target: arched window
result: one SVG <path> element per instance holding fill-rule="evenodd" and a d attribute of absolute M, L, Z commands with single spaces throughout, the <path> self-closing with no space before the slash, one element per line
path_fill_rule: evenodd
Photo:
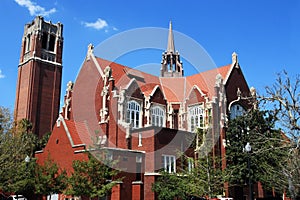
<path fill-rule="evenodd" d="M 140 115 L 140 107 L 139 103 L 135 102 L 137 101 L 132 100 L 127 103 L 127 108 L 126 121 L 127 123 L 131 123 L 132 128 L 137 128 L 139 127 Z"/>
<path fill-rule="evenodd" d="M 245 110 L 242 106 L 238 104 L 235 104 L 231 106 L 230 111 L 230 119 L 234 119 L 239 116 L 241 116 L 245 114 Z"/>
<path fill-rule="evenodd" d="M 26 52 L 30 51 L 31 39 L 31 37 L 29 33 L 26 38 L 26 51 L 25 49 Z"/>
<path fill-rule="evenodd" d="M 158 106 L 155 106 L 151 108 L 151 122 L 153 126 L 157 126 L 161 127 L 164 126 L 165 117 L 165 113 L 163 109 L 162 108 Z"/>
<path fill-rule="evenodd" d="M 197 127 L 202 128 L 204 127 L 204 114 L 203 110 L 200 105 L 195 106 L 189 107 L 189 128 L 192 133 Z"/>

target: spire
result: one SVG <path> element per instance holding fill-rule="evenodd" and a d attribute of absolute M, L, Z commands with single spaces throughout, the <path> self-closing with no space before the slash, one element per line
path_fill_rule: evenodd
<path fill-rule="evenodd" d="M 183 75 L 183 70 L 182 61 L 181 63 L 179 52 L 175 52 L 174 38 L 172 30 L 172 22 L 170 21 L 169 27 L 168 42 L 167 49 L 162 55 L 162 60 L 161 65 L 162 63 L 161 70 L 161 76 L 164 77 L 182 77 Z"/>
<path fill-rule="evenodd" d="M 173 34 L 172 27 L 172 23 L 170 20 L 169 27 L 168 41 L 167 52 L 170 52 L 175 53 L 174 39 Z"/>

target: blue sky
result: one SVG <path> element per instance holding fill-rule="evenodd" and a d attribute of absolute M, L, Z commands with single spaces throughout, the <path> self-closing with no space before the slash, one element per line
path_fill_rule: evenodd
<path fill-rule="evenodd" d="M 197 42 L 210 56 L 218 67 L 231 63 L 231 52 L 237 52 L 242 69 L 250 87 L 254 86 L 262 94 L 265 86 L 274 83 L 276 73 L 284 70 L 288 71 L 290 75 L 299 74 L 300 60 L 300 4 L 297 0 L 283 1 L 276 0 L 268 1 L 260 1 L 256 0 L 248 1 L 231 0 L 225 1 L 218 0 L 206 1 L 201 0 L 187 1 L 166 0 L 138 1 L 117 1 L 83 0 L 69 1 L 47 0 L 43 1 L 31 0 L 0 0 L 0 24 L 1 28 L 0 63 L 0 106 L 4 106 L 13 110 L 14 106 L 18 64 L 20 53 L 20 48 L 24 25 L 32 21 L 36 15 L 43 15 L 46 20 L 55 23 L 60 22 L 64 24 L 63 74 L 62 91 L 63 96 L 68 80 L 74 81 L 86 54 L 88 44 L 92 43 L 96 46 L 100 43 L 115 35 L 131 29 L 149 27 L 168 28 L 171 19 L 174 31 L 184 34 Z M 127 66 L 135 67 L 144 63 L 161 63 L 161 52 L 155 50 L 145 59 L 145 52 L 139 52 L 122 56 L 118 61 Z M 185 72 L 189 74 L 189 65 L 184 63 Z M 175 36 L 175 48 L 180 51 L 181 47 L 176 44 L 176 34 Z M 201 72 L 201 67 L 197 67 Z"/>

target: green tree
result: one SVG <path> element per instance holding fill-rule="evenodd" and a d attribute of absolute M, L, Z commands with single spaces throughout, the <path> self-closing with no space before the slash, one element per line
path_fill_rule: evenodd
<path fill-rule="evenodd" d="M 188 178 L 187 182 L 189 194 L 200 197 L 208 196 L 209 198 L 224 194 L 223 193 L 224 182 L 223 177 L 223 173 L 221 169 L 217 158 L 213 158 L 210 154 L 207 154 L 200 157 L 196 160 L 194 169 L 188 174 Z"/>
<path fill-rule="evenodd" d="M 1 107 L 0 110 L 0 122 L 1 126 L 0 135 L 0 190 L 6 192 L 18 194 L 22 194 L 26 196 L 31 196 L 34 190 L 35 172 L 36 164 L 33 158 L 36 147 L 38 140 L 36 136 L 32 134 L 31 129 L 32 125 L 29 121 L 24 119 L 19 121 L 18 124 L 22 124 L 13 129 L 12 124 L 13 126 L 11 115 L 8 109 Z M 25 162 L 25 158 L 28 156 L 30 158 L 29 162 Z"/>
<path fill-rule="evenodd" d="M 95 159 L 95 154 L 90 154 L 89 152 L 87 161 L 83 160 L 84 161 L 77 160 L 73 161 L 73 167 L 74 171 L 69 178 L 68 182 L 69 186 L 67 193 L 68 194 L 76 196 L 84 196 L 92 198 L 97 197 L 102 197 L 106 195 L 111 191 L 112 187 L 116 184 L 115 181 L 112 181 L 112 177 L 116 176 L 118 172 L 110 167 L 110 163 L 108 163 L 100 156 Z"/>
<path fill-rule="evenodd" d="M 211 133 L 211 129 L 204 130 L 197 127 L 196 131 L 196 151 L 198 156 L 195 162 L 195 166 L 190 174 L 191 180 L 188 182 L 193 184 L 188 188 L 192 188 L 194 184 L 195 188 L 193 192 L 196 196 L 207 196 L 210 198 L 218 195 L 222 195 L 224 183 L 223 172 L 221 168 L 221 158 L 217 156 L 218 155 L 213 156 L 211 150 L 213 150 L 214 142 L 213 137 L 212 139 L 213 134 Z"/>
<path fill-rule="evenodd" d="M 34 168 L 34 163 L 31 162 L 27 163 L 25 161 L 26 156 L 29 155 L 30 151 L 28 148 L 29 144 L 29 141 L 21 137 L 14 137 L 10 134 L 6 134 L 1 138 L 0 147 L 0 188 L 2 191 L 15 193 L 18 194 L 25 194 L 29 188 L 33 188 L 34 173 L 32 173 L 32 168 Z"/>
<path fill-rule="evenodd" d="M 174 200 L 175 198 L 179 198 L 183 200 L 187 199 L 189 195 L 187 189 L 187 185 L 184 183 L 187 183 L 187 178 L 186 176 L 173 173 L 169 173 L 164 171 L 161 171 L 159 177 L 155 183 L 153 184 L 152 189 L 157 195 L 159 200 Z"/>
<path fill-rule="evenodd" d="M 1 135 L 7 133 L 11 132 L 12 126 L 12 116 L 9 109 L 4 107 L 0 106 L 0 136 L 3 136 Z"/>
<path fill-rule="evenodd" d="M 36 174 L 35 179 L 35 190 L 36 194 L 43 195 L 49 195 L 56 194 L 63 193 L 67 187 L 67 174 L 65 170 L 60 169 L 58 165 L 52 160 L 49 157 L 44 163 L 43 165 L 37 165 L 35 171 Z"/>
<path fill-rule="evenodd" d="M 283 166 L 286 164 L 284 158 L 287 156 L 285 143 L 282 142 L 283 137 L 281 132 L 275 129 L 274 127 L 276 120 L 272 112 L 253 110 L 243 116 L 238 117 L 230 121 L 226 135 L 226 159 L 227 163 L 226 174 L 226 179 L 231 186 L 242 186 L 249 183 L 249 178 L 253 183 L 260 181 L 265 189 L 275 188 L 276 190 L 281 192 L 286 187 L 287 183 L 283 178 Z M 249 153 L 245 152 L 245 147 L 248 142 L 251 146 L 253 150 Z M 250 160 L 250 172 L 248 169 L 248 163 Z"/>
<path fill-rule="evenodd" d="M 191 196 L 202 197 L 206 196 L 211 197 L 219 195 L 223 193 L 223 188 L 224 182 L 222 169 L 220 167 L 220 159 L 217 157 L 213 157 L 211 152 L 212 148 L 212 140 L 210 132 L 197 128 L 196 131 L 196 136 L 194 139 L 194 143 L 192 144 L 196 151 L 198 156 L 195 160 L 181 153 L 181 158 L 177 160 L 183 163 L 184 168 L 177 169 L 177 173 L 169 173 L 162 171 L 157 181 L 153 185 L 152 190 L 155 191 L 159 199 L 166 200 L 172 200 L 176 198 L 183 199 L 190 199 Z"/>

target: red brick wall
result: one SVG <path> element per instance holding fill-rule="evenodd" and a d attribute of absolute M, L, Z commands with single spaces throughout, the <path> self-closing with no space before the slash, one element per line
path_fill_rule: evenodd
<path fill-rule="evenodd" d="M 141 184 L 133 183 L 132 186 L 132 200 L 141 200 L 145 199 L 143 197 L 143 184 Z"/>
<path fill-rule="evenodd" d="M 227 100 L 227 104 L 228 104 L 232 101 L 237 99 L 237 89 L 239 88 L 242 93 L 242 95 L 243 97 L 251 95 L 250 94 L 249 88 L 241 69 L 242 68 L 236 68 L 234 67 L 230 76 L 227 81 L 226 85 L 225 86 Z M 246 108 L 249 106 L 249 101 L 245 100 L 245 101 L 238 102 Z"/>
<path fill-rule="evenodd" d="M 145 199 L 149 200 L 153 200 L 157 199 L 155 198 L 155 194 L 152 190 L 152 186 L 155 181 L 155 176 L 153 175 L 146 175 L 144 178 L 144 195 Z"/>
<path fill-rule="evenodd" d="M 18 76 L 16 93 L 15 112 L 15 120 L 20 120 L 24 118 L 30 120 L 33 124 L 33 132 L 41 138 L 45 133 L 53 131 L 51 130 L 58 116 L 60 100 L 62 70 L 61 65 L 55 65 L 48 62 L 32 59 L 24 63 L 25 47 L 25 40 L 23 39 L 21 48 L 20 65 L 18 69 Z M 40 33 L 31 36 L 31 49 L 29 53 L 32 57 L 34 52 L 36 57 L 41 57 L 41 41 L 39 37 Z M 62 41 L 57 41 L 56 50 L 56 62 L 61 64 L 62 50 Z"/>
<path fill-rule="evenodd" d="M 61 85 L 62 67 L 35 61 L 31 61 L 22 66 L 20 66 L 18 70 L 17 95 L 16 93 L 15 119 L 18 120 L 25 118 L 29 119 L 33 124 L 33 130 L 40 138 L 46 133 L 51 131 L 54 124 L 58 116 Z"/>
<path fill-rule="evenodd" d="M 72 147 L 62 124 L 61 125 L 60 127 L 54 127 L 54 129 L 45 148 L 44 148 L 42 153 L 38 153 L 35 155 L 37 159 L 38 164 L 43 164 L 45 160 L 47 160 L 48 156 L 52 159 L 58 164 L 60 168 L 65 169 L 66 169 L 69 174 L 72 170 L 72 164 L 74 160 L 84 160 L 88 159 L 87 154 L 81 153 L 74 153 L 74 151 L 79 150 L 84 150 L 83 146 L 72 148 Z"/>

